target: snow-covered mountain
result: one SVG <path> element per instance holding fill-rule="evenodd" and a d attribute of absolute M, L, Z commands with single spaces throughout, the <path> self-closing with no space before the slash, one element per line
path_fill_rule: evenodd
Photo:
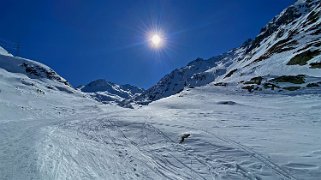
<path fill-rule="evenodd" d="M 139 95 L 144 92 L 144 89 L 140 88 L 127 84 L 123 85 L 119 85 L 111 82 L 109 82 L 103 79 L 99 79 L 91 82 L 86 85 L 82 86 L 81 85 L 78 89 L 88 94 L 96 100 L 103 103 L 113 103 L 120 104 L 122 101 L 133 98 Z"/>
<path fill-rule="evenodd" d="M 215 80 L 216 82 L 233 83 L 238 83 L 243 88 L 250 90 L 254 89 L 259 90 L 263 89 L 286 90 L 304 89 L 319 86 L 321 74 L 321 22 L 321 4 L 320 0 L 299 0 L 293 5 L 283 11 L 264 27 L 261 32 L 248 46 L 237 49 L 242 53 L 227 69 L 227 74 L 221 76 Z"/>
<path fill-rule="evenodd" d="M 11 78 L 13 82 L 17 81 L 19 85 L 18 84 L 16 88 L 18 89 L 24 86 L 27 86 L 33 90 L 30 91 L 34 91 L 40 94 L 44 94 L 50 91 L 61 91 L 67 93 L 80 95 L 78 91 L 77 91 L 62 77 L 53 70 L 47 66 L 38 62 L 23 58 L 19 57 L 15 57 L 9 53 L 4 49 L 0 46 L 0 64 L 1 78 L 6 78 L 5 74 L 11 74 L 13 75 L 7 78 Z"/>
<path fill-rule="evenodd" d="M 46 65 L 27 59 L 13 56 L 0 47 L 0 145 L 0 179 L 6 179 L 10 180 L 19 179 L 62 179 L 54 176 L 49 177 L 47 173 L 39 174 L 38 171 L 47 171 L 43 168 L 39 166 L 45 160 L 50 150 L 46 150 L 42 151 L 41 145 L 48 134 L 44 133 L 47 127 L 67 121 L 72 114 L 79 114 L 79 117 L 84 118 L 80 109 L 90 109 L 94 115 L 96 111 L 94 107 L 97 103 L 90 98 L 87 98 L 83 93 L 72 88 L 67 81 Z"/>
<path fill-rule="evenodd" d="M 241 92 L 228 91 L 221 87 L 206 86 L 192 89 L 152 103 L 148 106 L 133 110 L 111 105 L 104 105 L 69 86 L 64 79 L 48 67 L 40 63 L 13 56 L 2 50 L 0 57 L 0 179 L 14 180 L 19 179 L 107 179 L 157 179 L 290 179 L 301 179 L 318 180 L 321 174 L 321 165 L 320 118 L 321 96 L 312 94 L 303 96 L 263 95 L 252 95 L 246 96 Z M 85 88 L 89 91 L 104 90 L 94 86 Z M 186 134 L 191 135 L 181 143 L 181 137 Z"/>
<path fill-rule="evenodd" d="M 11 56 L 13 56 L 9 53 L 7 52 L 9 51 L 7 51 L 3 48 L 0 46 L 0 55 Z"/>
<path fill-rule="evenodd" d="M 319 34 L 314 35 L 320 28 L 303 35 L 299 33 L 292 36 L 290 42 L 295 40 L 299 43 L 282 46 L 283 51 L 274 52 L 270 50 L 278 41 L 268 47 L 268 43 L 276 32 L 269 33 L 258 45 L 253 47 L 255 40 L 249 41 L 240 47 L 220 56 L 206 60 L 198 59 L 164 77 L 156 86 L 140 97 L 146 102 L 175 93 L 177 94 L 160 100 L 138 109 L 132 110 L 108 104 L 104 105 L 90 98 L 83 92 L 73 89 L 67 81 L 50 68 L 40 63 L 19 57 L 14 57 L 0 46 L 0 179 L 16 180 L 67 179 L 220 179 L 224 180 L 237 179 L 251 179 L 292 180 L 296 179 L 319 180 L 321 176 L 321 136 L 320 132 L 321 122 L 321 94 L 308 94 L 293 96 L 255 93 L 246 95 L 241 91 L 234 91 L 235 87 L 258 86 L 264 90 L 264 86 L 280 90 L 285 86 L 307 86 L 318 91 L 320 73 L 318 62 L 320 57 L 315 51 L 319 51 Z M 80 88 L 93 93 L 97 91 L 119 93 L 121 89 L 110 90 L 118 85 L 101 80 Z M 312 10 L 321 7 L 300 0 L 294 7 L 306 15 L 294 16 L 305 23 Z M 122 86 L 121 90 L 133 94 L 141 91 L 129 86 Z M 254 61 L 269 51 L 273 52 L 266 60 Z M 303 59 L 296 55 L 309 49 L 313 55 L 305 55 Z M 280 68 L 275 71 L 261 67 Z M 177 93 L 186 87 L 191 89 Z M 184 135 L 190 136 L 182 142 Z M 256 71 L 250 70 L 257 66 Z"/>
<path fill-rule="evenodd" d="M 244 89 L 251 92 L 256 90 L 261 91 L 292 91 L 297 90 L 304 91 L 308 90 L 315 91 L 320 91 L 319 87 L 321 84 L 321 0 L 298 0 L 295 4 L 282 11 L 279 15 L 275 17 L 263 28 L 258 36 L 253 40 L 248 40 L 240 47 L 218 56 L 205 60 L 199 58 L 193 61 L 186 66 L 175 70 L 163 78 L 154 86 L 147 90 L 141 95 L 135 98 L 134 101 L 145 104 L 155 100 L 175 94 L 181 91 L 186 87 L 202 86 L 211 83 L 218 86 L 233 86 Z"/>
<path fill-rule="evenodd" d="M 165 76 L 155 85 L 148 89 L 141 95 L 134 98 L 131 102 L 135 101 L 136 103 L 143 104 L 147 104 L 151 102 L 177 93 L 181 91 L 186 87 L 191 88 L 205 85 L 214 81 L 218 77 L 226 73 L 226 66 L 230 65 L 237 54 L 234 49 L 233 51 L 211 58 L 206 60 L 199 58 L 191 62 L 186 66 L 179 69 L 176 69 L 169 74 Z"/>

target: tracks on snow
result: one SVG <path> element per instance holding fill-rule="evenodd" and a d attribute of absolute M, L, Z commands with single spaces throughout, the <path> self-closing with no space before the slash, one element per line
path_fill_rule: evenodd
<path fill-rule="evenodd" d="M 199 151 L 198 147 L 191 144 L 178 144 L 178 141 L 168 134 L 170 131 L 163 132 L 160 127 L 174 128 L 174 130 L 186 130 L 202 132 L 210 136 L 206 138 L 214 138 L 231 146 L 233 151 L 240 153 L 247 157 L 254 158 L 259 162 L 273 171 L 280 176 L 280 179 L 297 179 L 290 174 L 275 163 L 266 157 L 248 147 L 230 139 L 202 129 L 192 128 L 187 126 L 171 124 L 160 123 L 148 121 L 142 122 L 136 122 L 122 121 L 117 117 L 103 118 L 92 120 L 78 121 L 73 125 L 64 124 L 62 127 L 67 128 L 76 128 L 77 133 L 85 134 L 89 138 L 97 142 L 106 144 L 116 151 L 120 150 L 120 147 L 132 149 L 137 149 L 133 152 L 138 152 L 137 157 L 132 154 L 131 158 L 142 165 L 146 164 L 150 171 L 168 179 L 177 179 L 180 177 L 187 179 L 206 179 L 219 177 L 223 174 L 227 176 L 234 177 L 242 176 L 249 179 L 261 179 L 255 172 L 234 161 L 226 161 L 226 157 L 233 159 L 235 154 L 231 153 L 228 148 L 226 151 L 215 152 L 215 149 L 220 148 L 219 142 L 214 143 L 203 139 L 197 139 L 197 143 L 201 143 L 213 148 L 206 150 Z M 137 176 L 148 178 L 148 175 L 144 174 L 138 170 L 135 174 Z M 208 157 L 203 153 L 212 153 L 213 157 Z M 179 135 L 175 131 L 173 134 Z M 122 164 L 118 164 L 120 169 Z M 122 157 L 127 161 L 126 157 Z M 73 123 L 72 121 L 67 123 Z"/>
<path fill-rule="evenodd" d="M 161 126 L 171 126 L 177 128 L 195 130 L 197 131 L 201 131 L 214 137 L 222 141 L 232 145 L 250 154 L 255 158 L 261 162 L 265 165 L 269 167 L 283 178 L 284 179 L 295 180 L 297 179 L 281 167 L 268 158 L 263 155 L 244 145 L 238 142 L 228 138 L 220 136 L 216 134 L 203 129 L 199 129 L 185 126 L 179 125 L 172 125 L 161 123 L 153 123 L 153 124 Z M 244 168 L 243 168 L 239 165 L 237 165 L 237 168 L 244 171 L 244 173 L 246 173 Z M 217 146 L 209 142 L 205 142 L 215 146 Z M 162 132 L 167 139 L 168 137 Z M 157 129 L 154 125 L 153 127 L 156 129 Z M 255 177 L 258 178 L 260 177 Z"/>

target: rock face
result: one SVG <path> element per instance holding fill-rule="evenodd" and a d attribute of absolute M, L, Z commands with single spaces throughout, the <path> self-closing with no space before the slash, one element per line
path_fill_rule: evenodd
<path fill-rule="evenodd" d="M 211 83 L 219 85 L 232 86 L 250 91 L 259 90 L 274 90 L 282 91 L 307 89 L 311 83 L 318 84 L 321 80 L 321 5 L 321 0 L 298 0 L 295 4 L 282 11 L 279 15 L 275 17 L 263 28 L 258 36 L 253 40 L 248 40 L 241 46 L 221 55 L 205 60 L 199 58 L 191 62 L 184 67 L 175 70 L 161 79 L 156 85 L 147 90 L 139 96 L 135 97 L 132 101 L 142 104 L 147 104 L 153 101 L 176 94 L 181 91 L 186 87 L 193 87 L 206 85 Z M 284 76 L 297 76 L 304 77 L 304 83 L 295 85 L 295 89 L 292 82 L 277 82 L 272 80 Z"/>
<path fill-rule="evenodd" d="M 110 82 L 107 81 L 103 79 L 99 79 L 91 82 L 87 85 L 78 87 L 79 90 L 88 94 L 96 100 L 103 103 L 115 103 L 120 105 L 121 102 L 125 100 L 133 98 L 139 95 L 144 92 L 144 89 L 133 86 L 128 84 L 124 85 L 120 85 Z"/>

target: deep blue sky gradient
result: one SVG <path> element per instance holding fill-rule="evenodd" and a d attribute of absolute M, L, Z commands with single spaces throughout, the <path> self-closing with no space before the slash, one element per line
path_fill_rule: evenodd
<path fill-rule="evenodd" d="M 15 53 L 10 42 L 19 42 L 21 46 L 19 56 L 39 61 L 51 67 L 75 86 L 100 78 L 122 84 L 128 83 L 142 87 L 147 88 L 154 84 L 162 77 L 174 69 L 185 65 L 192 60 L 198 57 L 207 58 L 217 55 L 238 46 L 247 39 L 255 37 L 263 26 L 286 7 L 295 2 L 294 0 L 153 0 L 57 0 L 34 0 L 30 1 L 20 0 L 0 1 L 0 44 Z M 160 28 L 167 38 L 166 46 L 158 52 L 150 48 L 146 40 L 147 32 L 154 30 L 156 28 Z"/>

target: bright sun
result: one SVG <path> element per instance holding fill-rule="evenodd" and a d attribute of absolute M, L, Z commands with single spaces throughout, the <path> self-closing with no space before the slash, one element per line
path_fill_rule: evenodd
<path fill-rule="evenodd" d="M 162 46 L 163 42 L 163 41 L 162 37 L 158 34 L 153 34 L 150 38 L 150 40 L 152 47 L 156 48 L 160 48 Z"/>

